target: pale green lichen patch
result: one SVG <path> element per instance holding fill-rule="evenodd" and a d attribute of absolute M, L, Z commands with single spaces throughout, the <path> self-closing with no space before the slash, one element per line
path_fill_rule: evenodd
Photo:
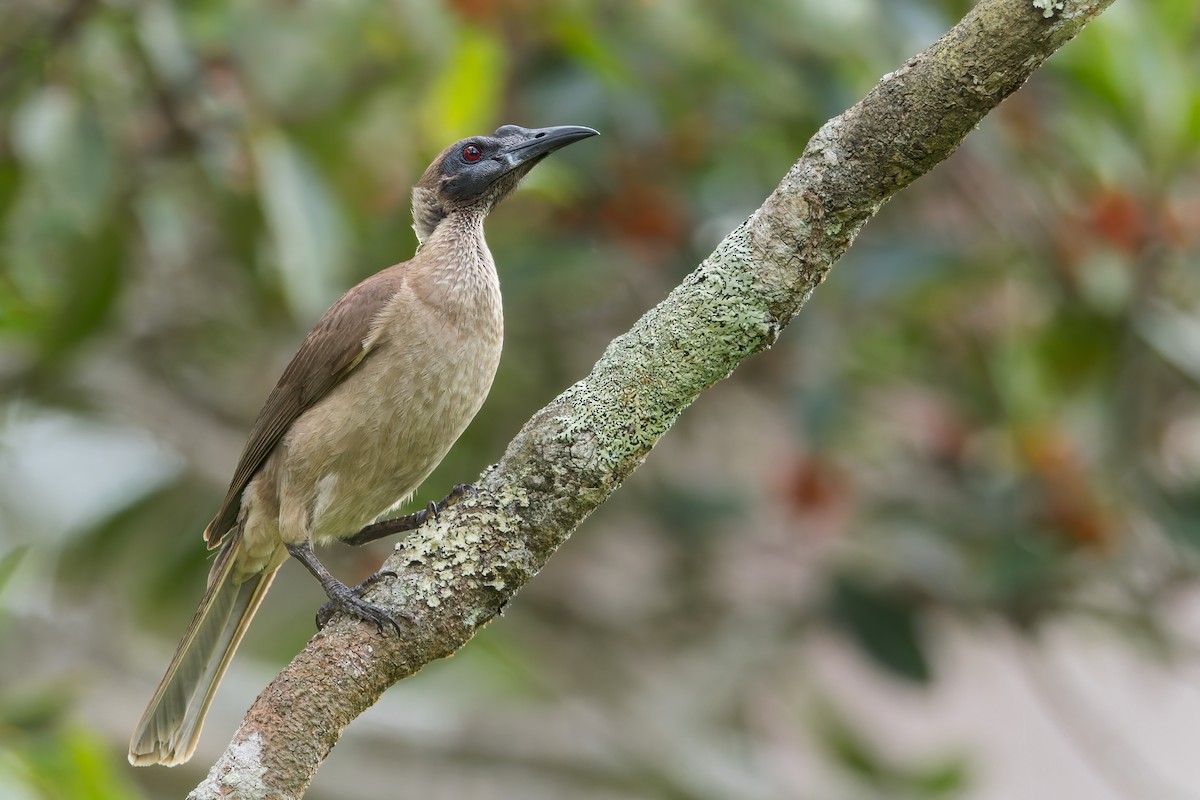
<path fill-rule="evenodd" d="M 424 526 L 412 536 L 396 545 L 397 553 L 405 564 L 424 567 L 406 573 L 404 583 L 408 601 L 435 609 L 458 591 L 504 583 L 500 575 L 511 569 L 526 569 L 531 560 L 515 527 L 516 512 L 528 508 L 529 500 L 526 492 L 517 486 L 496 495 L 467 497 L 455 505 L 462 513 L 444 514 Z"/>
<path fill-rule="evenodd" d="M 1033 0 L 1033 6 L 1043 11 L 1043 17 L 1048 18 L 1053 16 L 1056 11 L 1060 11 L 1064 9 L 1064 4 L 1063 0 Z"/>
<path fill-rule="evenodd" d="M 474 608 L 468 610 L 467 614 L 464 620 L 465 624 L 471 629 L 474 630 L 487 623 L 492 617 L 490 610 Z"/>
<path fill-rule="evenodd" d="M 760 287 L 744 241 L 732 235 L 706 260 L 661 304 L 641 318 L 631 331 L 613 341 L 588 378 L 569 388 L 557 401 L 570 412 L 556 416 L 558 440 L 571 445 L 570 454 L 578 467 L 608 474 L 618 482 L 643 459 L 648 451 L 700 392 L 727 376 L 742 358 L 772 342 L 778 327 L 762 300 Z"/>

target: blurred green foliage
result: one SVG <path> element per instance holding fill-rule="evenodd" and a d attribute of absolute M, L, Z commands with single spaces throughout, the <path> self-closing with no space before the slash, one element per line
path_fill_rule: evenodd
<path fill-rule="evenodd" d="M 60 729 L 45 735 L 24 739 L 18 749 L 0 751 L 0 788 L 7 799 L 44 798 L 48 800 L 129 800 L 140 795 L 136 788 L 112 761 L 110 746 L 96 735 L 76 730 Z"/>
<path fill-rule="evenodd" d="M 961 757 L 951 757 L 929 765 L 898 765 L 871 743 L 869 737 L 853 727 L 843 715 L 832 707 L 822 708 L 818 715 L 817 729 L 822 746 L 833 760 L 876 791 L 880 797 L 901 798 L 940 798 L 960 796 L 969 784 L 969 768 Z"/>
<path fill-rule="evenodd" d="M 25 798 L 178 796 L 207 766 L 160 775 L 123 767 L 124 738 L 166 657 L 202 588 L 208 557 L 199 539 L 259 404 L 310 323 L 350 284 L 412 253 L 407 192 L 430 158 L 448 142 L 504 124 L 590 124 L 604 136 L 540 167 L 488 224 L 507 304 L 506 357 L 486 409 L 416 500 L 434 499 L 493 460 L 526 417 L 587 369 L 607 342 L 665 293 L 768 194 L 816 128 L 950 26 L 971 4 L 958 0 L 550 2 L 546 0 L 347 0 L 332 2 L 17 0 L 0 9 L 0 738 L 0 796 Z M 1200 188 L 1200 37 L 1195 0 L 1117 4 L 990 118 L 955 157 L 886 207 L 771 353 L 753 360 L 689 412 L 641 471 L 516 603 L 446 670 L 412 680 L 420 696 L 469 701 L 517 727 L 585 697 L 605 711 L 604 763 L 495 751 L 463 734 L 433 755 L 420 735 L 390 746 L 416 752 L 404 779 L 417 788 L 453 769 L 510 775 L 508 789 L 463 788 L 453 796 L 780 797 L 798 794 L 794 774 L 765 767 L 779 743 L 749 711 L 816 693 L 829 701 L 792 721 L 811 735 L 844 797 L 963 797 L 978 777 L 958 752 L 910 766 L 837 708 L 838 686 L 797 685 L 771 670 L 805 674 L 808 644 L 830 630 L 903 686 L 938 682 L 937 620 L 996 621 L 1033 636 L 1045 623 L 1087 618 L 1165 657 L 1181 652 L 1164 611 L 1195 578 L 1200 535 Z M 303 644 L 319 592 L 285 574 L 241 657 L 277 664 Z M 387 549 L 331 555 L 341 575 L 365 577 Z M 355 790 L 316 781 L 311 797 L 375 798 L 367 772 Z M 652 759 L 646 737 L 680 742 L 676 760 Z M 721 665 L 720 674 L 693 675 L 679 665 Z M 54 697 L 31 717 L 24 699 Z"/>

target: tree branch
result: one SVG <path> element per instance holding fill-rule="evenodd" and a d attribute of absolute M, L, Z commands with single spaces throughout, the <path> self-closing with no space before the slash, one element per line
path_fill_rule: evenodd
<path fill-rule="evenodd" d="M 371 601 L 412 620 L 405 638 L 377 634 L 371 626 L 340 617 L 319 633 L 254 702 L 228 748 L 190 798 L 299 798 L 347 725 L 392 684 L 458 649 L 534 575 L 572 531 L 626 479 L 680 414 L 703 390 L 727 376 L 743 358 L 770 347 L 865 223 L 893 195 L 949 156 L 979 121 L 1112 0 L 984 0 L 940 41 L 884 78 L 861 102 L 823 126 L 766 202 L 661 303 L 611 343 L 588 377 L 571 387 L 534 416 L 510 444 L 501 461 L 482 474 L 477 492 L 401 542 L 385 566 L 399 574 L 370 593 Z"/>

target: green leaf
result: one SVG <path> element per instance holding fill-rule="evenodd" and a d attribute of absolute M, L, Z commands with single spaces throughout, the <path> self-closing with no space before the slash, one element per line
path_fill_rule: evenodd
<path fill-rule="evenodd" d="M 193 605 L 210 565 L 209 555 L 201 542 L 200 533 L 209 520 L 218 499 L 201 490 L 186 476 L 134 498 L 87 530 L 74 537 L 58 557 L 57 585 L 82 592 L 95 591 L 95 574 L 103 574 L 122 585 L 138 610 L 151 620 L 167 619 L 176 626 L 180 609 Z M 153 547 L 156 553 L 156 568 L 152 570 L 139 569 L 139 554 Z"/>
<path fill-rule="evenodd" d="M 920 795 L 929 798 L 941 798 L 957 796 L 969 787 L 970 772 L 967 764 L 962 758 L 953 758 L 946 761 L 915 770 L 911 776 L 911 782 Z"/>
<path fill-rule="evenodd" d="M 889 753 L 882 740 L 874 739 L 863 727 L 852 720 L 829 701 L 822 701 L 818 706 L 813 730 L 819 742 L 834 763 L 862 784 L 875 790 L 872 796 L 892 798 L 927 798 L 933 800 L 957 796 L 969 788 L 970 774 L 967 762 L 959 755 L 938 756 L 932 759 L 922 759 L 923 763 L 902 762 Z"/>
<path fill-rule="evenodd" d="M 1200 551 L 1200 493 L 1195 491 L 1185 492 L 1172 492 L 1147 490 L 1146 494 L 1148 506 L 1156 510 L 1156 516 L 1169 537 L 1194 550 Z"/>
<path fill-rule="evenodd" d="M 421 128 L 427 141 L 446 143 L 462 137 L 490 131 L 494 124 L 503 87 L 506 70 L 505 53 L 499 42 L 488 32 L 464 26 L 458 33 L 458 39 L 429 88 L 420 111 Z"/>
<path fill-rule="evenodd" d="M 115 175 L 112 150 L 102 128 L 97 110 L 79 100 L 67 90 L 58 86 L 49 86 L 35 94 L 17 110 L 14 119 L 12 141 L 16 156 L 25 169 L 33 176 L 43 202 L 42 211 L 60 219 L 68 229 L 80 232 L 94 231 L 100 224 L 113 194 Z"/>
<path fill-rule="evenodd" d="M 589 20 L 580 15 L 564 14 L 556 20 L 554 31 L 563 49 L 588 67 L 592 74 L 615 83 L 627 84 L 634 80 L 634 75 L 627 65 L 596 36 L 591 28 Z"/>
<path fill-rule="evenodd" d="M 671 534 L 689 540 L 723 530 L 730 520 L 746 513 L 746 502 L 744 498 L 732 491 L 694 489 L 681 484 L 662 483 L 653 493 L 653 511 Z"/>
<path fill-rule="evenodd" d="M 126 231 L 112 220 L 117 180 L 113 154 L 96 106 L 83 102 L 63 87 L 52 86 L 31 95 L 13 114 L 11 145 L 15 157 L 3 175 L 4 229 L 3 288 L 0 292 L 0 313 L 25 334 L 41 335 L 43 348 L 50 356 L 59 353 L 96 327 L 111 305 L 115 292 Z"/>
<path fill-rule="evenodd" d="M 270 131 L 255 138 L 253 148 L 258 170 L 259 192 L 274 244 L 286 295 L 295 314 L 304 321 L 314 321 L 341 292 L 348 257 L 349 239 L 343 210 L 314 164 L 279 131 Z"/>
<path fill-rule="evenodd" d="M 896 676 L 915 683 L 926 684 L 931 680 L 932 672 L 924 651 L 917 612 L 913 605 L 894 594 L 890 594 L 849 575 L 841 575 L 834 578 L 830 591 L 829 604 L 832 619 L 876 664 Z"/>
<path fill-rule="evenodd" d="M 72 282 L 66 287 L 57 309 L 53 312 L 41 334 L 43 351 L 48 358 L 61 354 L 82 342 L 102 326 L 119 295 L 127 241 L 123 230 L 114 222 L 96 235 L 77 243 L 72 249 L 75 265 L 71 270 Z"/>
<path fill-rule="evenodd" d="M 18 568 L 21 562 L 28 553 L 30 549 L 30 545 L 19 545 L 0 556 L 0 592 L 2 592 Z"/>
<path fill-rule="evenodd" d="M 994 600 L 1009 607 L 1009 611 L 1019 611 L 1022 617 L 1028 617 L 1041 611 L 1050 600 L 1056 587 L 1060 587 L 1065 581 L 1062 571 L 1066 554 L 1061 544 L 1049 536 L 1041 535 L 1016 534 L 1004 536 L 996 541 L 995 548 L 989 555 L 989 571 L 986 577 L 986 585 Z"/>
<path fill-rule="evenodd" d="M 44 798 L 48 800 L 129 800 L 142 796 L 133 784 L 113 767 L 115 760 L 105 743 L 95 735 L 78 730 L 61 731 L 50 739 L 39 739 L 27 746 L 25 755 L 33 769 L 33 776 Z"/>
<path fill-rule="evenodd" d="M 1200 323 L 1194 316 L 1174 310 L 1165 305 L 1160 305 L 1140 315 L 1136 322 L 1138 334 L 1161 358 L 1190 377 L 1193 381 L 1200 381 Z"/>
<path fill-rule="evenodd" d="M 20 680 L 11 675 L 6 678 L 4 693 L 0 695 L 0 730 L 36 734 L 54 730 L 70 712 L 71 707 L 79 698 L 74 688 L 60 679 L 51 681 L 37 679 L 29 680 Z M 11 639 L 5 646 L 15 646 Z"/>
<path fill-rule="evenodd" d="M 863 782 L 874 785 L 883 784 L 892 771 L 876 747 L 836 709 L 826 703 L 820 710 L 815 730 L 820 742 L 834 762 Z"/>

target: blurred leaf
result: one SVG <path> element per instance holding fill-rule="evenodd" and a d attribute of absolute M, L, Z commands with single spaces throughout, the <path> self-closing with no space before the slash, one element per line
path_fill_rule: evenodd
<path fill-rule="evenodd" d="M 30 549 L 30 545 L 19 545 L 0 556 L 0 593 L 2 593 Z"/>
<path fill-rule="evenodd" d="M 943 798 L 956 796 L 964 792 L 969 788 L 970 772 L 967 764 L 962 758 L 954 758 L 941 763 L 914 770 L 911 776 L 913 786 L 920 796 L 930 798 Z"/>
<path fill-rule="evenodd" d="M 40 336 L 44 355 L 51 358 L 59 355 L 83 341 L 102 325 L 117 299 L 121 285 L 121 274 L 124 264 L 127 239 L 123 230 L 114 222 L 98 234 L 72 248 L 73 257 L 77 260 L 73 267 L 71 284 L 67 285 L 59 306 L 49 318 Z"/>
<path fill-rule="evenodd" d="M 0 301 L 6 321 L 31 332 L 41 331 L 44 349 L 53 356 L 95 328 L 112 300 L 118 263 L 110 258 L 114 249 L 123 249 L 126 232 L 111 224 L 111 203 L 115 195 L 113 155 L 95 108 L 61 86 L 50 85 L 31 95 L 14 113 L 11 128 L 11 146 L 17 173 L 5 177 L 4 258 L 5 271 Z"/>
<path fill-rule="evenodd" d="M 988 558 L 988 571 L 985 578 L 989 598 L 1019 621 L 1028 622 L 1044 613 L 1057 593 L 1066 590 L 1067 582 L 1063 572 L 1065 551 L 1063 545 L 1048 536 L 1008 535 L 998 539 Z"/>
<path fill-rule="evenodd" d="M 848 574 L 834 576 L 828 596 L 831 618 L 876 664 L 896 676 L 915 683 L 926 684 L 932 679 L 931 667 L 925 654 L 919 624 L 918 609 L 895 593 L 889 593 Z"/>
<path fill-rule="evenodd" d="M 203 584 L 210 555 L 204 546 L 200 534 L 213 511 L 216 499 L 198 491 L 194 483 L 186 477 L 136 498 L 72 540 L 59 558 L 58 583 L 62 588 L 90 590 L 95 587 L 97 573 L 113 576 L 139 608 L 173 618 L 175 609 L 181 605 L 191 605 Z M 136 554 L 153 547 L 156 553 L 156 569 L 142 570 Z"/>
<path fill-rule="evenodd" d="M 781 494 L 792 511 L 798 514 L 820 513 L 832 511 L 845 504 L 848 498 L 849 486 L 847 478 L 832 460 L 818 456 L 802 456 L 795 459 L 781 469 Z"/>
<path fill-rule="evenodd" d="M 1157 507 L 1158 515 L 1167 533 L 1175 540 L 1195 550 L 1200 552 L 1200 490 L 1187 493 L 1171 493 L 1151 491 L 1153 505 Z"/>
<path fill-rule="evenodd" d="M 1120 351 L 1119 345 L 1123 331 L 1123 323 L 1117 319 L 1097 313 L 1090 313 L 1077 307 L 1063 308 L 1042 331 L 1037 346 L 1042 373 L 1049 375 L 1058 386 L 1067 389 L 1076 389 L 1088 381 L 1104 377 L 1112 367 Z"/>
<path fill-rule="evenodd" d="M 839 712 L 830 705 L 825 705 L 819 712 L 816 731 L 822 743 L 837 764 L 860 779 L 871 784 L 880 784 L 890 771 L 877 749 Z"/>
<path fill-rule="evenodd" d="M 33 785 L 37 787 L 45 800 L 129 800 L 143 796 L 113 765 L 115 760 L 107 744 L 94 735 L 80 730 L 65 730 L 48 737 L 30 738 L 18 752 L 29 768 Z"/>
<path fill-rule="evenodd" d="M 17 754 L 6 749 L 0 748 L 0 795 L 8 800 L 42 800 L 29 783 L 28 771 L 20 761 Z"/>
<path fill-rule="evenodd" d="M 47 683 L 43 682 L 31 688 L 31 676 L 27 675 L 18 687 L 5 686 L 4 694 L 0 695 L 0 730 L 16 730 L 28 733 L 36 733 L 54 729 L 70 712 L 71 707 L 78 695 L 71 687 L 58 682 Z"/>
<path fill-rule="evenodd" d="M 555 33 L 565 50 L 585 64 L 591 72 L 599 77 L 618 83 L 628 83 L 633 77 L 627 65 L 597 37 L 589 19 L 582 16 L 572 16 L 564 15 L 557 20 Z"/>
<path fill-rule="evenodd" d="M 419 116 L 425 141 L 448 143 L 466 136 L 489 132 L 495 127 L 498 108 L 498 99 L 502 96 L 506 70 L 506 58 L 503 48 L 489 32 L 464 25 L 458 32 L 458 40 L 444 59 L 441 69 L 428 88 Z"/>
<path fill-rule="evenodd" d="M 343 210 L 314 165 L 278 131 L 270 131 L 256 136 L 253 146 L 259 174 L 259 191 L 275 247 L 286 294 L 296 316 L 308 322 L 315 321 L 343 290 L 348 252 L 348 236 Z"/>
<path fill-rule="evenodd" d="M 149 60 L 158 74 L 169 84 L 182 85 L 194 75 L 196 70 L 196 60 L 182 29 L 174 4 L 160 2 L 144 3 L 137 18 L 137 35 Z"/>
<path fill-rule="evenodd" d="M 816 731 L 821 744 L 836 763 L 862 783 L 880 792 L 880 796 L 891 798 L 927 798 L 931 800 L 956 796 L 968 788 L 970 774 L 966 762 L 960 757 L 939 758 L 934 763 L 910 765 L 898 763 L 886 755 L 861 727 L 853 724 L 849 718 L 829 703 L 823 703 L 817 714 Z"/>
<path fill-rule="evenodd" d="M 720 531 L 732 517 L 745 513 L 746 499 L 729 491 L 703 491 L 681 484 L 662 484 L 653 492 L 651 508 L 661 521 L 673 534 L 689 539 Z"/>
<path fill-rule="evenodd" d="M 1141 337 L 1166 361 L 1189 376 L 1194 381 L 1200 381 L 1200 322 L 1193 315 L 1179 312 L 1162 304 L 1140 315 L 1136 320 L 1137 330 Z"/>
<path fill-rule="evenodd" d="M 43 210 L 62 216 L 72 229 L 83 233 L 95 229 L 111 196 L 114 180 L 112 154 L 95 109 L 82 103 L 63 87 L 49 86 L 35 94 L 16 111 L 12 128 L 13 151 L 44 194 Z"/>

